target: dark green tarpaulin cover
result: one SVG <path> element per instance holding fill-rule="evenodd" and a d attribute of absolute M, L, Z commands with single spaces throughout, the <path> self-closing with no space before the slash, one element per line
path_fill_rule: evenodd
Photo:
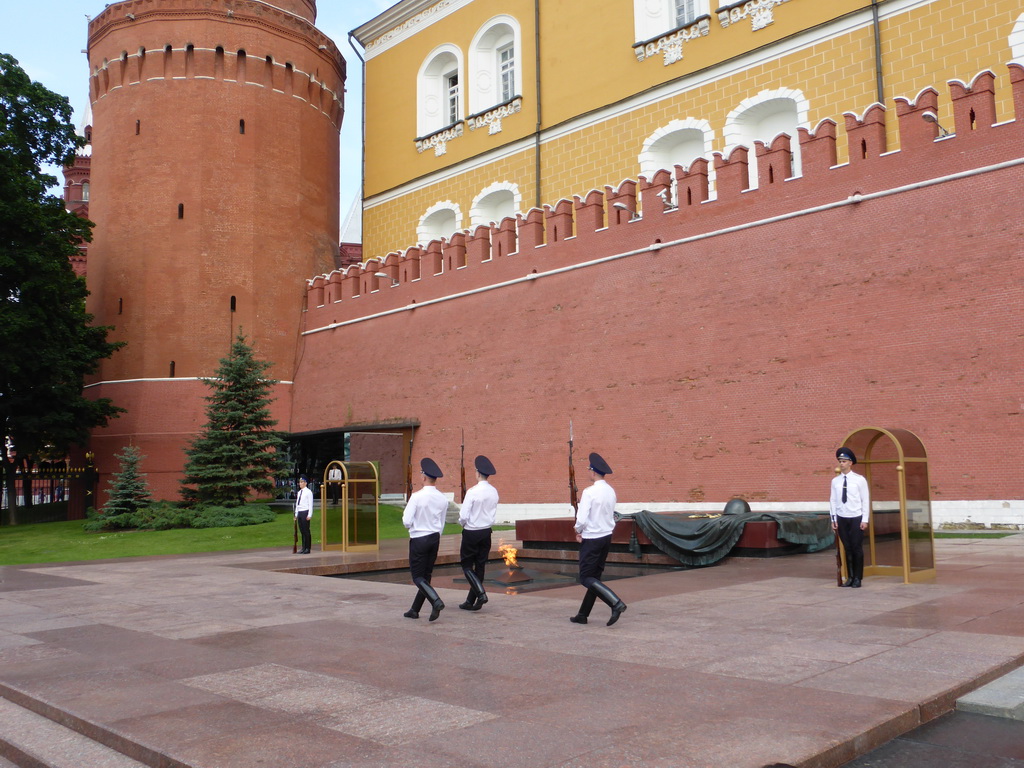
<path fill-rule="evenodd" d="M 740 539 L 747 522 L 773 520 L 778 523 L 778 539 L 804 546 L 803 552 L 815 552 L 831 546 L 835 541 L 828 514 L 804 513 L 756 513 L 726 514 L 712 518 L 690 517 L 684 513 L 672 514 L 659 514 L 644 510 L 633 515 L 635 523 L 659 550 L 689 566 L 703 566 L 710 565 L 724 558 Z"/>

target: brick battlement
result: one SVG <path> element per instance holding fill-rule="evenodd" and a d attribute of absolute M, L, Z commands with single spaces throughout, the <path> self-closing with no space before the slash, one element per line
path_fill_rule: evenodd
<path fill-rule="evenodd" d="M 749 149 L 741 145 L 712 155 L 718 183 L 712 199 L 706 159 L 621 183 L 508 218 L 495 225 L 478 227 L 396 253 L 308 280 L 306 333 L 386 313 L 398 312 L 458 294 L 495 288 L 593 262 L 628 257 L 680 246 L 762 221 L 768 222 L 833 205 L 854 205 L 868 197 L 1021 158 L 1024 135 L 1024 65 L 1008 64 L 1016 120 L 995 124 L 995 73 L 985 70 L 967 84 L 955 79 L 948 83 L 954 121 L 951 135 L 941 137 L 938 123 L 922 116 L 937 113 L 939 94 L 933 87 L 922 90 L 914 99 L 895 98 L 900 150 L 886 151 L 886 122 L 890 115 L 883 105 L 873 104 L 861 115 L 843 114 L 850 162 L 836 166 L 837 122 L 826 118 L 812 130 L 798 128 L 802 175 L 791 178 L 792 137 L 782 133 L 769 142 L 753 142 L 758 170 L 758 188 L 748 189 Z"/>
<path fill-rule="evenodd" d="M 284 96 L 298 98 L 318 108 L 336 126 L 340 126 L 343 108 L 338 89 L 329 87 L 325 77 L 303 70 L 279 51 L 253 50 L 238 44 L 240 27 L 251 26 L 271 30 L 298 45 L 314 45 L 323 65 L 331 70 L 330 78 L 339 83 L 344 83 L 345 63 L 335 44 L 301 16 L 261 3 L 238 0 L 223 4 L 215 0 L 198 7 L 194 0 L 130 0 L 110 6 L 90 22 L 90 100 L 93 104 L 121 88 L 149 83 L 191 79 L 219 81 L 269 89 Z M 182 34 L 188 37 L 176 44 L 163 38 L 147 39 L 147 22 L 209 22 L 204 31 L 213 37 L 200 44 L 196 42 L 195 25 L 182 27 Z M 139 47 L 132 51 L 103 51 L 108 35 L 137 28 Z"/>

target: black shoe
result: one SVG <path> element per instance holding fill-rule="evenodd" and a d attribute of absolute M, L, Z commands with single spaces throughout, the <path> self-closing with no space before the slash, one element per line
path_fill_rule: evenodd
<path fill-rule="evenodd" d="M 621 615 L 626 610 L 627 606 L 613 591 L 600 581 L 593 581 L 590 585 L 589 589 L 596 593 L 597 596 L 611 608 L 611 616 L 606 625 L 610 626 L 616 623 Z"/>
<path fill-rule="evenodd" d="M 577 614 L 569 619 L 571 623 L 580 624 L 588 624 L 588 617 Z"/>
<path fill-rule="evenodd" d="M 478 609 L 476 606 L 475 602 L 465 601 L 467 602 L 460 603 L 458 607 L 463 610 L 473 611 Z"/>
<path fill-rule="evenodd" d="M 854 582 L 854 578 L 850 577 L 840 586 L 845 587 L 852 587 Z"/>
<path fill-rule="evenodd" d="M 431 613 L 428 620 L 431 622 L 436 621 L 440 614 L 440 613 L 445 607 L 444 603 L 439 599 L 433 604 L 432 608 Z"/>
<path fill-rule="evenodd" d="M 470 610 L 479 610 L 484 604 L 488 602 L 488 598 L 480 579 L 473 570 L 464 567 L 463 571 L 471 587 L 471 592 L 475 597 L 475 607 Z"/>
<path fill-rule="evenodd" d="M 857 578 L 859 579 L 853 579 L 851 585 L 850 583 L 850 587 L 855 588 L 860 588 L 861 586 L 861 579 Z"/>
<path fill-rule="evenodd" d="M 419 614 L 416 610 L 409 610 L 402 615 L 407 618 L 414 619 L 419 619 Z"/>

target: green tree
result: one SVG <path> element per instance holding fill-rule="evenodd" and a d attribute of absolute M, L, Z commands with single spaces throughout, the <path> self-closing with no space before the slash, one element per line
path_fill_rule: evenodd
<path fill-rule="evenodd" d="M 256 358 L 244 335 L 240 331 L 232 345 L 229 356 L 221 360 L 214 377 L 206 380 L 213 393 L 207 397 L 207 424 L 188 450 L 182 494 L 188 503 L 230 507 L 244 504 L 250 494 L 268 495 L 274 489 L 273 477 L 284 472 L 284 440 L 274 428 L 277 422 L 271 419 L 269 406 L 274 401 L 269 392 L 275 381 L 262 377 L 272 364 Z"/>
<path fill-rule="evenodd" d="M 91 222 L 67 212 L 61 199 L 47 192 L 58 180 L 41 169 L 44 164 L 65 165 L 84 141 L 74 133 L 68 100 L 31 80 L 12 56 L 0 53 L 0 463 L 3 467 L 11 523 L 15 523 L 15 464 L 27 469 L 43 451 L 63 453 L 73 444 L 85 442 L 90 429 L 106 424 L 108 419 L 121 411 L 107 399 L 89 399 L 83 396 L 83 377 L 95 371 L 99 363 L 122 345 L 106 341 L 109 328 L 90 325 L 93 319 L 85 310 L 86 283 L 74 273 L 69 260 L 80 242 L 91 240 Z"/>
<path fill-rule="evenodd" d="M 117 457 L 120 471 L 111 478 L 109 497 L 93 527 L 88 529 L 118 528 L 133 527 L 133 520 L 136 512 L 151 505 L 153 501 L 146 479 L 146 475 L 139 471 L 140 463 L 144 457 L 138 447 L 128 444 Z"/>

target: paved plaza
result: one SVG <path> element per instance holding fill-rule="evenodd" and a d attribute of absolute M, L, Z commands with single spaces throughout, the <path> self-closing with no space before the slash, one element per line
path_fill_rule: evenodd
<path fill-rule="evenodd" d="M 145 765 L 163 768 L 341 768 L 345 766 L 560 768 L 755 768 L 778 761 L 809 768 L 842 765 L 952 709 L 958 698 L 1024 665 L 1024 534 L 1003 539 L 937 539 L 938 577 L 934 583 L 907 586 L 890 577 L 869 577 L 861 590 L 835 588 L 833 552 L 762 559 L 730 558 L 711 568 L 669 572 L 611 582 L 630 607 L 616 626 L 604 626 L 607 609 L 599 603 L 588 626 L 569 624 L 583 591 L 578 585 L 513 596 L 495 590 L 480 613 L 459 610 L 466 588 L 438 584 L 447 608 L 435 623 L 403 618 L 415 591 L 410 585 L 313 576 L 318 569 L 368 560 L 402 564 L 407 542 L 387 541 L 379 555 L 291 554 L 287 549 L 0 568 L 0 764 L 95 768 Z M 444 537 L 441 554 L 452 560 L 459 537 Z"/>

